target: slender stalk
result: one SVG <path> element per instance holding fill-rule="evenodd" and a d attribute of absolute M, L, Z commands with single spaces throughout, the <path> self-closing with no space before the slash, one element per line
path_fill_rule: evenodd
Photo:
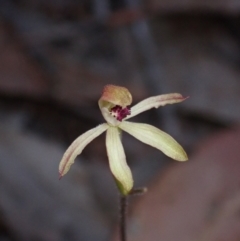
<path fill-rule="evenodd" d="M 127 214 L 128 200 L 128 196 L 126 196 L 120 195 L 120 241 L 127 241 L 127 228 L 126 224 Z M 147 188 L 143 187 L 145 188 L 137 188 L 132 190 L 129 194 L 130 195 L 141 195 L 147 192 Z"/>
<path fill-rule="evenodd" d="M 121 194 L 120 199 L 120 241 L 127 241 L 126 232 L 126 218 L 127 210 L 127 206 L 128 202 L 127 204 L 128 199 L 127 198 L 129 197 L 125 196 L 122 196 Z"/>

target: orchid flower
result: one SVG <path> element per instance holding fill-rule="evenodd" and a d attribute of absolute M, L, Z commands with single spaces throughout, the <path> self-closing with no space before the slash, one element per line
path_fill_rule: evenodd
<path fill-rule="evenodd" d="M 114 177 L 118 187 L 122 195 L 128 195 L 133 187 L 133 179 L 131 171 L 127 163 L 125 154 L 121 140 L 121 131 L 123 130 L 142 142 L 158 149 L 168 156 L 178 161 L 185 161 L 188 159 L 187 155 L 183 149 L 170 135 L 151 125 L 140 123 L 129 122 L 127 120 L 143 112 L 152 108 L 180 102 L 186 99 L 180 94 L 176 93 L 153 96 L 142 101 L 130 108 L 132 101 L 132 97 L 129 91 L 124 87 L 112 85 L 105 86 L 101 97 L 99 100 L 98 104 L 106 123 L 101 124 L 79 136 L 69 147 L 64 154 L 59 166 L 59 170 L 60 178 L 67 173 L 77 157 L 88 144 L 101 134 L 106 131 L 106 146 L 110 169 Z"/>

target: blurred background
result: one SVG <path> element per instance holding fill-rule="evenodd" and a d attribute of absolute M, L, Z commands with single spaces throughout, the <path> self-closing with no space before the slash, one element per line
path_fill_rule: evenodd
<path fill-rule="evenodd" d="M 186 163 L 177 163 L 156 150 L 145 145 L 127 135 L 123 135 L 123 142 L 129 164 L 133 172 L 136 187 L 147 186 L 150 190 L 143 196 L 130 198 L 128 230 L 129 240 L 170 241 L 240 241 L 240 130 L 238 126 L 240 118 L 240 1 L 199 0 L 0 0 L 0 241 L 97 241 L 117 240 L 118 208 L 118 192 L 110 173 L 105 148 L 105 135 L 101 135 L 87 147 L 66 176 L 58 181 L 58 164 L 65 150 L 72 141 L 83 132 L 103 122 L 97 103 L 105 84 L 114 84 L 127 87 L 132 94 L 135 103 L 149 96 L 175 92 L 191 97 L 182 103 L 146 112 L 136 117 L 133 121 L 149 123 L 158 127 L 172 135 L 187 151 L 190 161 Z"/>

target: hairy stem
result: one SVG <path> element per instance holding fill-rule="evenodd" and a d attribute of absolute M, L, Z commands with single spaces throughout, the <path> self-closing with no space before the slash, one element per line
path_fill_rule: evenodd
<path fill-rule="evenodd" d="M 120 241 L 127 241 L 126 232 L 126 219 L 127 209 L 127 205 L 128 197 L 126 196 L 122 196 L 121 194 L 120 199 Z"/>
<path fill-rule="evenodd" d="M 126 221 L 128 201 L 128 196 L 126 196 L 120 195 L 120 241 L 127 241 L 127 234 L 126 236 L 127 230 Z M 147 188 L 143 187 L 145 188 L 137 188 L 132 190 L 129 194 L 130 195 L 139 195 L 144 194 L 147 190 Z"/>

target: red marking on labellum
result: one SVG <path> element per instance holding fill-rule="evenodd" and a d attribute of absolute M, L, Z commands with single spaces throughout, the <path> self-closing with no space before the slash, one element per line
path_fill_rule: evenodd
<path fill-rule="evenodd" d="M 112 108 L 110 112 L 111 112 L 111 113 L 118 121 L 122 121 L 125 117 L 131 114 L 131 111 L 129 106 L 128 106 L 124 108 L 120 107 L 122 106 L 117 105 L 116 106 Z"/>

